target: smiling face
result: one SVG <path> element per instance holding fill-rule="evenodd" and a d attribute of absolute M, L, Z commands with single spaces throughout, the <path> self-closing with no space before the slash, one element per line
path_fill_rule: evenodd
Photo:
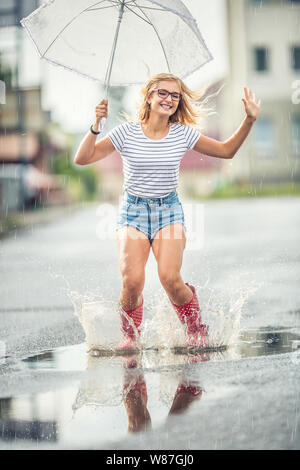
<path fill-rule="evenodd" d="M 161 116 L 171 117 L 176 111 L 179 105 L 179 101 L 176 101 L 172 99 L 171 95 L 164 97 L 159 96 L 158 91 L 153 91 L 147 101 L 150 105 L 152 113 L 157 113 Z M 174 80 L 164 80 L 166 81 L 161 81 L 156 85 L 155 89 L 161 89 L 166 90 L 171 93 L 182 93 L 179 84 Z"/>

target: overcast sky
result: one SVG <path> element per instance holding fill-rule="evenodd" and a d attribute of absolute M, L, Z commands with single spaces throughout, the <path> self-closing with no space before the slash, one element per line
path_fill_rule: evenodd
<path fill-rule="evenodd" d="M 21 83 L 26 86 L 37 85 L 42 79 L 43 89 L 43 108 L 52 110 L 52 119 L 59 122 L 66 131 L 75 132 L 83 132 L 87 129 L 94 118 L 94 108 L 103 95 L 101 86 L 96 82 L 83 78 L 76 74 L 50 64 L 45 61 L 40 60 L 33 44 L 23 29 L 21 33 L 25 36 L 23 43 L 23 62 L 21 66 Z M 211 2 L 204 0 L 185 0 L 184 2 L 198 22 L 198 25 L 207 45 L 214 57 L 212 61 L 185 81 L 189 86 L 196 87 L 208 81 L 212 82 L 227 75 L 228 65 L 225 0 L 215 0 Z M 138 91 L 135 87 L 130 87 L 125 104 L 129 112 L 134 112 Z M 4 34 L 2 29 L 1 46 L 10 44 L 12 32 Z"/>

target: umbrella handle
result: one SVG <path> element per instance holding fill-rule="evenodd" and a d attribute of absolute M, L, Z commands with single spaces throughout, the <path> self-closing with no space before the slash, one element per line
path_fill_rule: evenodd
<path fill-rule="evenodd" d="M 101 119 L 99 123 L 99 127 L 98 128 L 99 132 L 103 132 L 103 130 L 105 126 L 106 120 L 108 120 L 104 117 L 102 118 Z"/>
<path fill-rule="evenodd" d="M 98 130 L 98 131 L 102 133 L 104 129 L 107 119 L 108 118 L 102 117 L 99 123 Z M 105 100 L 108 100 L 108 89 L 109 85 L 107 82 L 105 90 Z"/>

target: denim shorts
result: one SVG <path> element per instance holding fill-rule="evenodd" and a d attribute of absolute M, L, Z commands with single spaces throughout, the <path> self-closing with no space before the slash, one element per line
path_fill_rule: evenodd
<path fill-rule="evenodd" d="M 145 198 L 134 196 L 125 191 L 119 209 L 117 224 L 117 230 L 124 226 L 131 226 L 144 233 L 148 238 L 151 245 L 158 232 L 164 227 L 176 224 L 181 224 L 186 231 L 185 220 L 182 205 L 178 198 L 176 190 L 167 196 L 162 198 Z"/>

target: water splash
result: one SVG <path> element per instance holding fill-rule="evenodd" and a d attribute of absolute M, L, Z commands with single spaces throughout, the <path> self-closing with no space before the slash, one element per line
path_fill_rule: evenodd
<path fill-rule="evenodd" d="M 254 281 L 252 273 L 242 272 L 238 273 L 225 279 L 222 288 L 214 287 L 209 275 L 201 286 L 194 283 L 201 308 L 202 322 L 209 325 L 209 340 L 211 347 L 216 348 L 229 347 L 235 344 L 239 335 L 243 308 L 248 298 L 256 292 L 262 286 L 262 282 Z M 102 296 L 86 290 L 84 294 L 73 290 L 70 283 L 63 273 L 58 273 L 49 263 L 46 267 L 51 277 L 62 281 L 62 289 L 69 298 L 74 308 L 74 312 L 82 326 L 86 336 L 87 350 L 94 349 L 104 349 L 113 350 L 119 342 L 122 334 L 120 326 L 120 311 L 117 299 L 109 300 Z M 141 328 L 141 344 L 143 349 L 167 350 L 185 345 L 185 333 L 184 328 L 179 321 L 164 290 L 161 288 L 154 293 L 150 290 L 145 292 L 144 318 Z"/>
<path fill-rule="evenodd" d="M 232 346 L 237 340 L 240 333 L 241 322 L 243 307 L 250 296 L 262 287 L 262 283 L 254 280 L 250 281 L 246 278 L 243 282 L 240 275 L 235 279 L 229 280 L 230 286 L 227 290 L 220 290 L 206 286 L 205 289 L 199 292 L 199 296 L 202 300 L 202 311 L 203 321 L 209 324 L 210 328 L 210 342 L 215 346 Z"/>
<path fill-rule="evenodd" d="M 221 288 L 211 286 L 211 280 L 209 276 L 201 286 L 194 283 L 201 308 L 202 322 L 209 325 L 209 343 L 212 348 L 226 348 L 231 347 L 237 342 L 240 332 L 243 308 L 249 297 L 262 287 L 263 283 L 252 278 L 251 273 L 240 272 L 227 278 Z M 64 275 L 56 273 L 50 266 L 47 266 L 52 278 L 60 278 L 64 284 L 63 289 L 73 305 L 75 314 L 78 318 L 85 333 L 88 350 L 114 350 L 121 338 L 120 315 L 120 308 L 117 300 L 107 300 L 103 296 L 87 291 L 83 294 L 73 290 Z M 145 292 L 144 317 L 141 328 L 141 339 L 140 344 L 142 349 L 169 350 L 173 348 L 185 346 L 186 337 L 184 328 L 179 321 L 164 290 L 160 288 L 157 292 Z M 127 317 L 129 323 L 135 328 L 131 319 Z"/>
<path fill-rule="evenodd" d="M 232 280 L 231 285 L 227 290 L 207 286 L 207 282 L 204 286 L 195 286 L 201 306 L 201 314 L 203 323 L 209 325 L 209 338 L 210 346 L 214 348 L 229 347 L 235 343 L 239 335 L 243 307 L 248 298 L 262 286 L 259 282 L 246 280 L 242 282 L 240 275 L 237 280 Z M 120 340 L 121 335 L 119 306 L 117 301 L 109 301 L 99 296 L 95 297 L 92 293 L 82 295 L 70 290 L 69 295 L 75 308 L 75 312 L 85 332 L 88 350 L 107 349 L 114 349 Z M 185 345 L 185 332 L 174 311 L 167 296 L 159 291 L 148 300 L 146 297 L 147 311 L 141 330 L 141 344 L 143 349 L 150 349 L 167 350 Z"/>

